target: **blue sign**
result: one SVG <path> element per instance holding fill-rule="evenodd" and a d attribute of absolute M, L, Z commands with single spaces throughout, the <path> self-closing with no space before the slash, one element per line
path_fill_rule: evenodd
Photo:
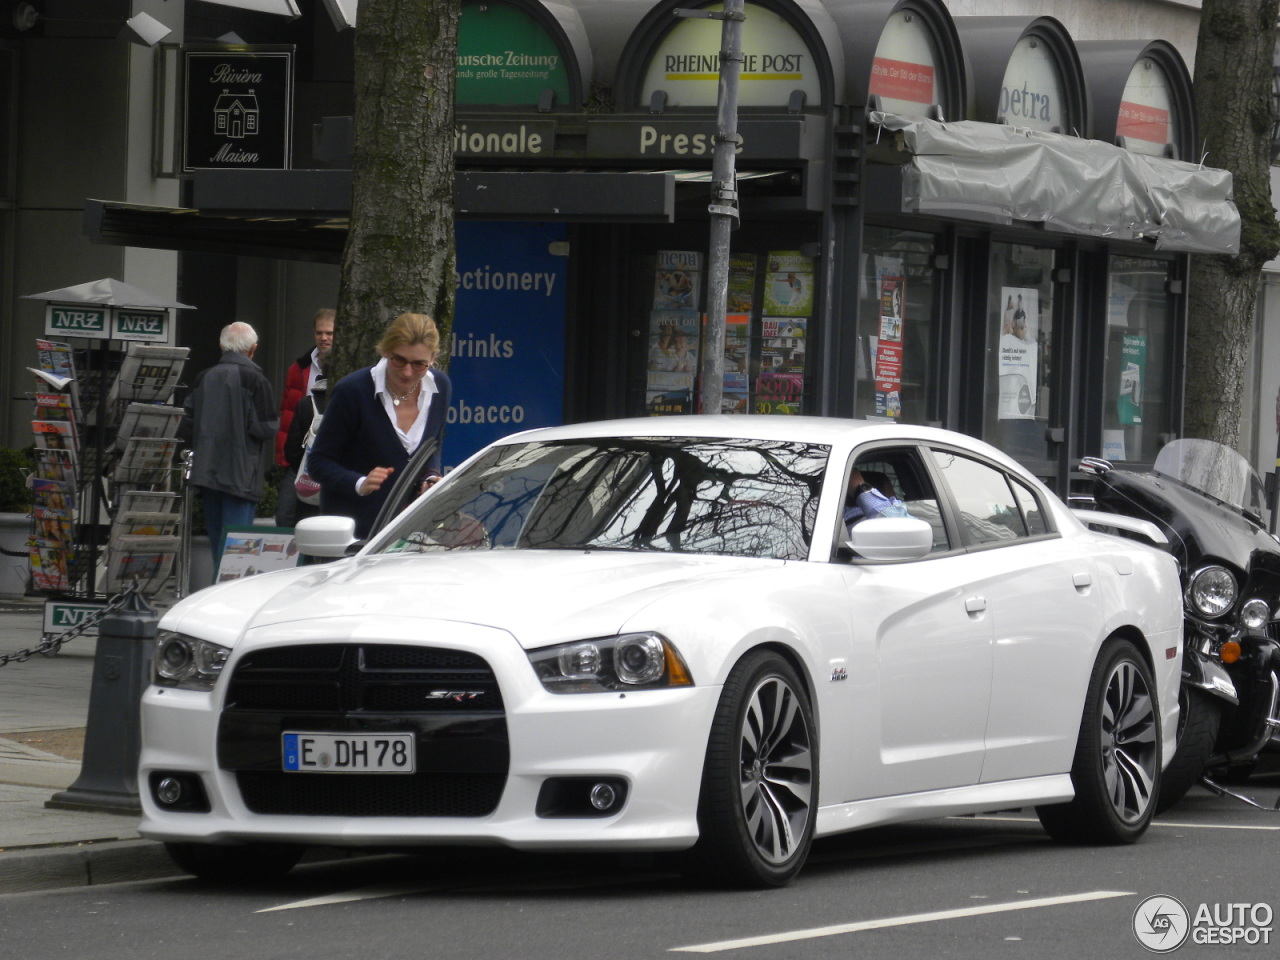
<path fill-rule="evenodd" d="M 455 321 L 447 351 L 453 391 L 445 435 L 444 465 L 455 466 L 490 442 L 517 431 L 563 423 L 566 288 L 568 268 L 566 225 L 557 223 L 487 222 L 464 221 L 455 224 L 457 283 Z"/>

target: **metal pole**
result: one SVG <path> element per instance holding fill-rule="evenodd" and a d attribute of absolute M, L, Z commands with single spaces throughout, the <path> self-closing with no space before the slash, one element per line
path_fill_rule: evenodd
<path fill-rule="evenodd" d="M 735 167 L 736 151 L 742 139 L 737 132 L 738 90 L 743 59 L 742 34 L 745 0 L 725 0 L 722 13 L 700 10 L 676 10 L 676 16 L 691 16 L 722 20 L 717 122 L 714 143 L 710 212 L 711 224 L 708 266 L 707 316 L 701 361 L 701 412 L 719 415 L 722 411 L 724 356 L 731 232 L 738 225 L 739 217 Z"/>

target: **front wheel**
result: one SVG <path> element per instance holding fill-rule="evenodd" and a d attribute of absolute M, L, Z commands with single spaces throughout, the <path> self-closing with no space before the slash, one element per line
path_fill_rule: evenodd
<path fill-rule="evenodd" d="M 1160 725 L 1151 672 L 1135 646 L 1127 640 L 1114 640 L 1103 647 L 1090 678 L 1071 774 L 1075 797 L 1068 803 L 1039 806 L 1036 811 L 1046 831 L 1056 840 L 1063 842 L 1102 844 L 1133 843 L 1145 832 L 1155 811 L 1155 799 L 1160 788 Z"/>
<path fill-rule="evenodd" d="M 734 667 L 725 683 L 708 742 L 698 813 L 700 837 L 687 859 L 688 871 L 700 877 L 737 886 L 783 886 L 800 871 L 812 844 L 818 794 L 818 767 L 815 727 L 809 695 L 795 670 L 784 658 L 766 650 L 750 653 Z"/>
<path fill-rule="evenodd" d="M 1204 773 L 1209 760 L 1213 755 L 1222 715 L 1222 702 L 1206 693 L 1182 684 L 1179 694 L 1179 715 L 1175 755 L 1163 772 L 1155 812 L 1162 813 L 1179 802 Z"/>
<path fill-rule="evenodd" d="M 167 842 L 164 847 L 170 858 L 182 869 L 202 879 L 213 883 L 250 885 L 280 878 L 296 865 L 305 851 L 304 847 L 287 844 L 253 843 L 233 846 L 197 843 Z"/>

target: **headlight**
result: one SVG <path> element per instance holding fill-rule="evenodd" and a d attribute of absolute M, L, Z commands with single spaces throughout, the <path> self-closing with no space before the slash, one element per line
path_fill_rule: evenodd
<path fill-rule="evenodd" d="M 207 691 L 212 689 L 225 664 L 230 652 L 228 648 L 196 638 L 169 631 L 158 631 L 153 662 L 154 681 L 157 685 Z"/>
<path fill-rule="evenodd" d="M 1237 597 L 1237 586 L 1235 578 L 1229 570 L 1222 566 L 1212 565 L 1200 569 L 1193 574 L 1187 590 L 1187 600 L 1194 610 L 1206 617 L 1215 618 L 1231 609 Z"/>
<path fill-rule="evenodd" d="M 1271 620 L 1271 611 L 1267 602 L 1258 598 L 1254 598 L 1245 603 L 1241 612 L 1241 621 L 1246 628 L 1253 629 L 1261 629 Z"/>
<path fill-rule="evenodd" d="M 529 652 L 530 661 L 538 677 L 548 691 L 555 693 L 576 693 L 691 686 L 692 682 L 687 666 L 670 642 L 659 634 L 647 632 L 557 645 Z"/>

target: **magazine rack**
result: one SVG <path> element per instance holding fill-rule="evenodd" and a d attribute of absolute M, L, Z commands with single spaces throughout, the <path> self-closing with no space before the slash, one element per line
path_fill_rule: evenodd
<path fill-rule="evenodd" d="M 176 434 L 183 411 L 171 404 L 189 349 L 135 342 L 114 351 L 106 340 L 96 349 L 73 350 L 68 344 L 37 339 L 38 367 L 27 368 L 36 378 L 33 427 L 36 450 L 30 552 L 32 586 L 36 591 L 69 600 L 98 601 L 136 583 L 143 596 L 154 596 L 177 571 L 186 570 L 186 536 L 182 535 L 184 490 L 181 464 L 175 464 Z"/>

